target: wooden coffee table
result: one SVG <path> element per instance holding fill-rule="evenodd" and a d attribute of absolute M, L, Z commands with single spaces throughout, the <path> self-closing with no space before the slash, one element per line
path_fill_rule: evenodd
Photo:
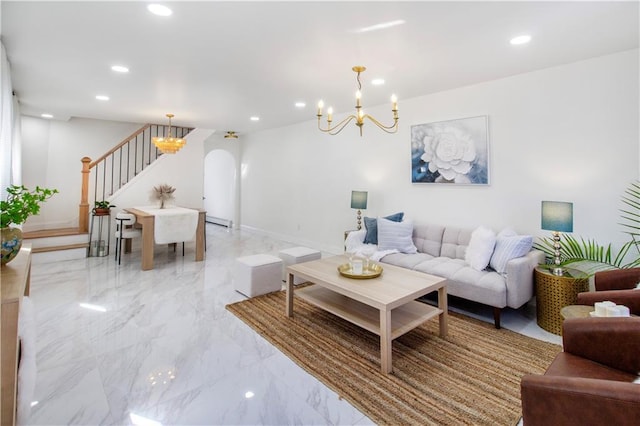
<path fill-rule="evenodd" d="M 383 373 L 392 373 L 392 341 L 430 319 L 439 316 L 439 336 L 443 338 L 447 336 L 447 306 L 446 279 L 390 265 L 383 264 L 384 271 L 380 277 L 365 280 L 346 278 L 337 271 L 338 266 L 349 262 L 345 256 L 336 256 L 293 265 L 287 267 L 288 278 L 286 286 L 286 316 L 293 317 L 294 276 L 303 278 L 316 284 L 295 289 L 295 295 L 314 305 L 380 336 L 381 356 L 381 369 Z M 415 301 L 414 299 L 438 290 L 438 307 Z"/>

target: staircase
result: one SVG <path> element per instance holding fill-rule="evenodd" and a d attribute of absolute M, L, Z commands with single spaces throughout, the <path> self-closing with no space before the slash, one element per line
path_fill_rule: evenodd
<path fill-rule="evenodd" d="M 27 232 L 23 233 L 24 241 L 32 243 L 32 263 L 44 263 L 81 258 L 86 257 L 89 244 L 89 237 L 87 232 L 80 232 L 78 228 L 58 228 Z"/>
<path fill-rule="evenodd" d="M 123 189 L 131 180 L 162 155 L 153 144 L 152 137 L 166 137 L 170 132 L 173 136 L 183 138 L 194 128 L 174 126 L 147 124 L 117 144 L 106 153 L 94 161 L 87 157 L 82 158 L 82 189 L 77 228 L 68 228 L 48 229 L 23 233 L 24 241 L 32 243 L 33 263 L 41 263 L 82 258 L 87 256 L 89 245 L 89 224 L 91 207 L 96 200 L 108 200 L 115 192 Z"/>

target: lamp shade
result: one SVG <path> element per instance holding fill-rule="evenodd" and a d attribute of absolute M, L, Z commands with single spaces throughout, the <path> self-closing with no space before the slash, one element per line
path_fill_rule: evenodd
<path fill-rule="evenodd" d="M 351 208 L 354 209 L 366 209 L 367 207 L 367 192 L 365 191 L 352 191 L 351 200 Z"/>
<path fill-rule="evenodd" d="M 573 203 L 568 202 L 548 201 L 542 201 L 541 210 L 541 228 L 545 230 L 563 232 L 573 232 Z"/>

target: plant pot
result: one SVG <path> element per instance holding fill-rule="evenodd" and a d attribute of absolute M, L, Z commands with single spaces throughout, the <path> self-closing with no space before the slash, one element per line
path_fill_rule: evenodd
<path fill-rule="evenodd" d="M 96 216 L 103 216 L 110 215 L 110 208 L 94 208 L 93 210 L 93 214 Z"/>
<path fill-rule="evenodd" d="M 23 237 L 22 230 L 18 228 L 4 227 L 6 228 L 0 228 L 1 244 L 1 264 L 3 265 L 9 262 L 15 258 L 21 249 Z"/>

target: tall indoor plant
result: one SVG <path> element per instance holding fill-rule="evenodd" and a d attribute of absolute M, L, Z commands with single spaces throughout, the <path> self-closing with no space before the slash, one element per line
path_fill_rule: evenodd
<path fill-rule="evenodd" d="M 3 265 L 13 259 L 18 253 L 22 244 L 22 233 L 21 229 L 9 225 L 19 225 L 25 222 L 29 216 L 38 214 L 40 210 L 40 204 L 44 202 L 58 192 L 57 189 L 49 189 L 36 186 L 35 190 L 30 190 L 24 186 L 20 185 L 13 185 L 6 188 L 7 195 L 7 199 L 0 201 L 0 224 L 1 246 L 1 262 Z"/>

